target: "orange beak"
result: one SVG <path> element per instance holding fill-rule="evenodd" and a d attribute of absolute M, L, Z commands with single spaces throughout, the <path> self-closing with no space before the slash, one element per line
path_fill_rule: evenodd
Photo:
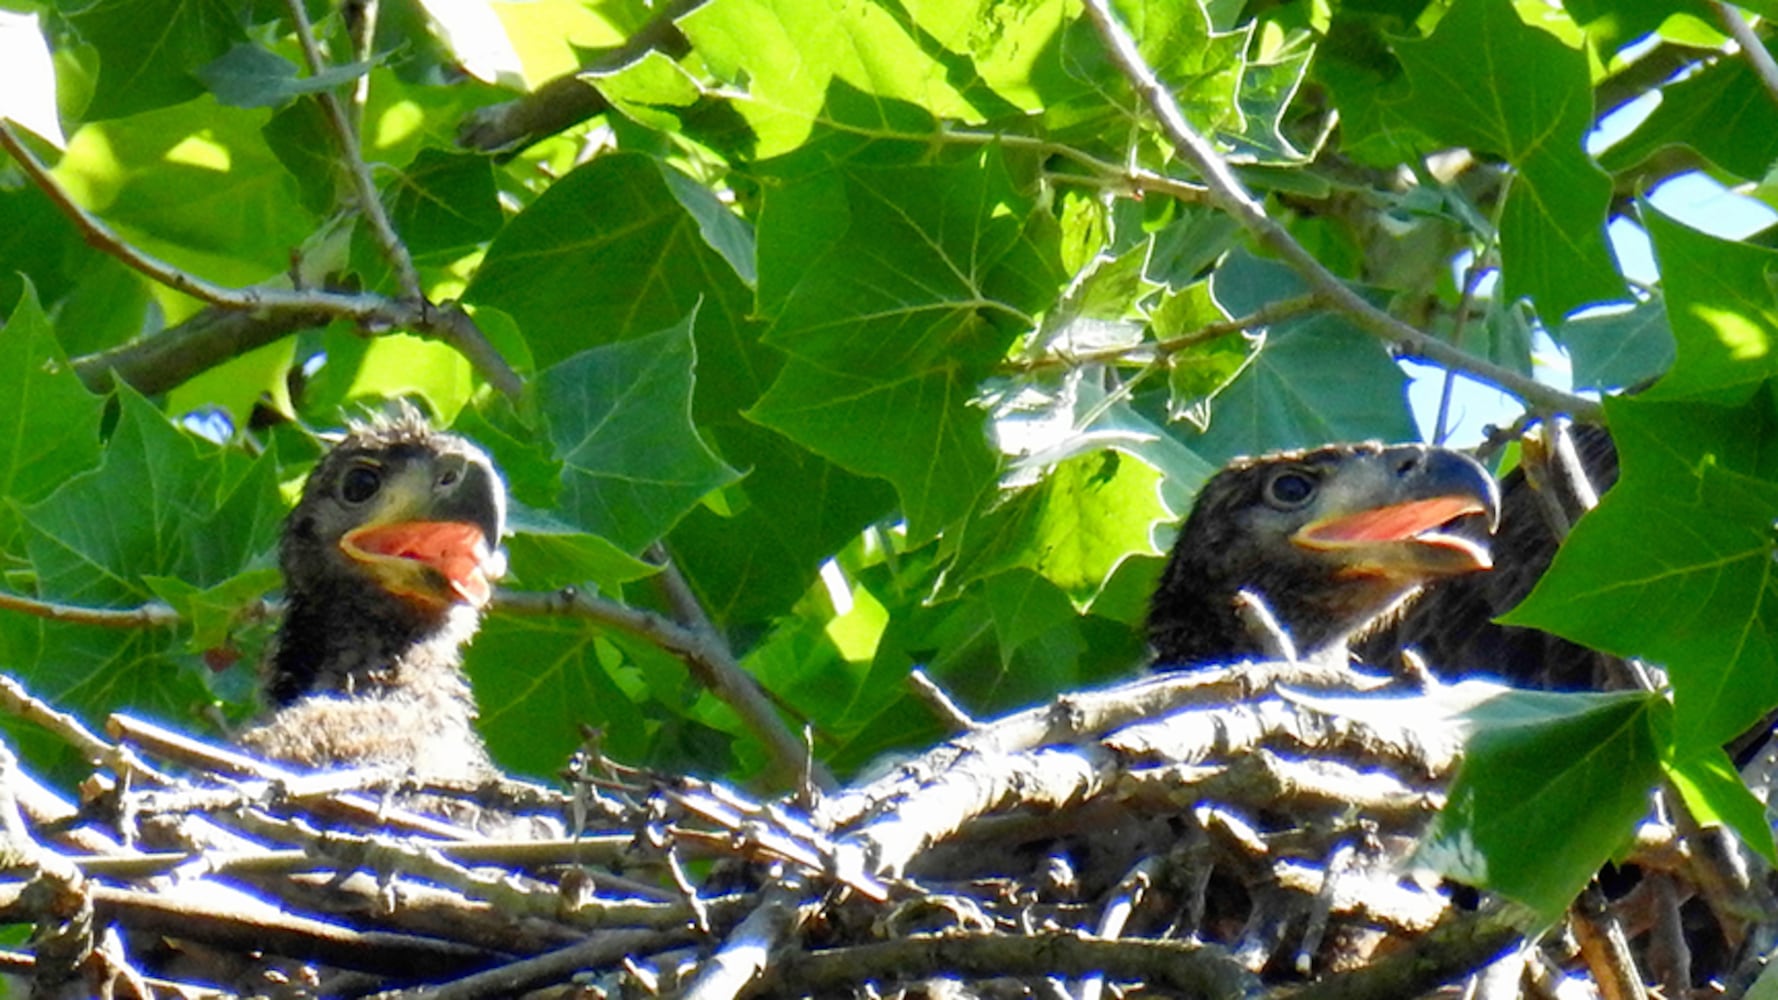
<path fill-rule="evenodd" d="M 1439 530 L 1454 519 L 1475 513 L 1489 516 L 1491 527 L 1497 510 L 1471 495 L 1449 495 L 1410 501 L 1321 519 L 1302 527 L 1292 537 L 1296 545 L 1317 550 L 1344 553 L 1347 557 L 1346 572 L 1428 577 L 1450 575 L 1489 569 L 1493 566 L 1488 548 L 1468 537 Z"/>
<path fill-rule="evenodd" d="M 362 527 L 346 534 L 339 545 L 346 554 L 366 566 L 390 592 L 430 605 L 445 605 L 459 600 L 476 608 L 485 607 L 491 599 L 494 581 L 504 574 L 504 558 L 490 547 L 482 529 L 473 523 L 444 521 L 412 521 Z"/>

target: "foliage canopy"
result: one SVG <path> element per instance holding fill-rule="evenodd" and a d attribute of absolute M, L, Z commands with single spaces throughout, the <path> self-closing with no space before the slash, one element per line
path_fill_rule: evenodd
<path fill-rule="evenodd" d="M 618 759 L 781 784 L 784 759 L 685 647 L 635 624 L 646 611 L 724 646 L 838 773 L 944 733 L 905 679 L 918 666 L 973 713 L 994 714 L 1137 670 L 1144 601 L 1175 522 L 1206 475 L 1229 456 L 1340 439 L 1419 437 L 1398 357 L 1417 355 L 1508 389 L 1532 412 L 1595 415 L 1598 404 L 1535 383 L 1534 333 L 1548 336 L 1580 389 L 1602 392 L 1625 472 L 1515 619 L 1669 668 L 1672 693 L 1584 703 L 1476 745 L 1461 831 L 1493 860 L 1486 877 L 1541 902 L 1590 872 L 1629 832 L 1621 795 L 1670 776 L 1706 818 L 1726 817 L 1771 850 L 1718 746 L 1778 704 L 1773 525 L 1778 519 L 1774 254 L 1763 235 L 1725 240 L 1659 214 L 1642 195 L 1696 169 L 1768 201 L 1778 101 L 1717 27 L 1676 2 L 1119 0 L 1115 13 L 1219 164 L 1207 173 L 1073 0 L 826 4 L 814 0 L 386 2 L 372 39 L 331 5 L 308 4 L 325 62 L 310 67 L 282 4 L 128 0 L 55 5 L 9 0 L 0 25 L 0 114 L 38 133 L 13 141 L 53 165 L 45 181 L 14 161 L 0 170 L 0 563 L 7 593 L 81 609 L 172 609 L 126 628 L 0 612 L 0 666 L 61 707 L 91 716 L 124 706 L 197 727 L 249 713 L 278 519 L 330 428 L 382 397 L 411 396 L 495 454 L 518 502 L 509 587 L 526 593 L 578 588 L 581 613 L 545 618 L 509 598 L 489 620 L 470 657 L 489 744 L 516 771 L 550 774 L 592 724 Z M 53 186 L 142 253 L 220 287 L 286 290 L 243 307 L 178 292 L 106 248 L 51 201 Z M 1535 837 L 1586 799 L 1604 803 L 1561 874 L 1544 869 Z M 1650 237 L 1659 278 L 1626 278 L 1607 226 Z M 1652 93 L 1660 106 L 1601 151 L 1586 143 L 1603 118 Z M 1486 810 L 1527 780 L 1555 790 L 1518 803 L 1511 822 Z M 362 160 L 342 151 L 324 95 L 335 95 Z M 367 221 L 365 181 L 393 235 Z"/>

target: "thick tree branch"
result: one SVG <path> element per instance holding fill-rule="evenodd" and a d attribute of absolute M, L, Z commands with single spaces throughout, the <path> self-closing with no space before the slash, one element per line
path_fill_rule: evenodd
<path fill-rule="evenodd" d="M 1585 419 L 1598 419 L 1602 412 L 1597 402 L 1557 390 L 1518 373 L 1473 356 L 1408 325 L 1368 303 L 1330 271 L 1268 214 L 1205 139 L 1197 134 L 1110 9 L 1109 0 L 1083 0 L 1113 60 L 1155 114 L 1167 139 L 1206 182 L 1210 203 L 1231 216 L 1258 241 L 1288 264 L 1325 302 L 1359 327 L 1407 354 L 1427 358 L 1513 394 L 1538 408 L 1572 413 Z"/>
<path fill-rule="evenodd" d="M 163 389 L 292 331 L 339 319 L 376 333 L 407 328 L 437 339 L 459 352 L 497 389 L 514 400 L 522 392 L 522 382 L 459 305 L 434 305 L 418 296 L 407 302 L 376 295 L 255 287 L 239 289 L 218 285 L 181 270 L 128 244 L 105 224 L 74 201 L 5 121 L 0 119 L 0 144 L 79 231 L 89 244 L 158 283 L 246 319 L 222 324 L 212 312 L 157 336 L 76 360 L 76 369 L 89 385 L 105 386 L 109 377 L 141 376 L 145 383 Z M 153 343 L 180 330 L 168 345 Z"/>
<path fill-rule="evenodd" d="M 512 101 L 477 109 L 468 115 L 459 126 L 457 140 L 459 146 L 510 157 L 537 141 L 562 131 L 610 108 L 610 102 L 586 76 L 615 71 L 656 51 L 676 60 L 690 52 L 690 43 L 673 22 L 703 4 L 704 0 L 673 0 L 661 7 L 655 17 L 626 41 L 578 71 L 547 81 L 531 93 Z"/>

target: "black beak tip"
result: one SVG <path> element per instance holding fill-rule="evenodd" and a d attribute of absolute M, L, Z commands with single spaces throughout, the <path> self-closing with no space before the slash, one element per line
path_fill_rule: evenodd
<path fill-rule="evenodd" d="M 1425 477 L 1423 485 L 1441 495 L 1473 497 L 1482 508 L 1490 533 L 1499 528 L 1501 497 L 1498 483 L 1492 474 L 1476 460 L 1463 453 L 1442 449 L 1431 449 L 1421 467 Z"/>

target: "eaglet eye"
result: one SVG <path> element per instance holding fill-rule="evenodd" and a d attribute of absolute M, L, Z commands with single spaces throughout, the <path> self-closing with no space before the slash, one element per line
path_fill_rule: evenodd
<path fill-rule="evenodd" d="M 1308 502 L 1316 492 L 1317 486 L 1316 481 L 1310 476 L 1302 472 L 1287 470 L 1274 475 L 1266 484 L 1266 499 L 1274 506 L 1284 509 L 1294 509 Z"/>
<path fill-rule="evenodd" d="M 339 492 L 342 499 L 349 504 L 359 504 L 368 500 L 377 493 L 381 485 L 381 475 L 377 469 L 360 465 L 349 469 L 343 476 Z"/>

